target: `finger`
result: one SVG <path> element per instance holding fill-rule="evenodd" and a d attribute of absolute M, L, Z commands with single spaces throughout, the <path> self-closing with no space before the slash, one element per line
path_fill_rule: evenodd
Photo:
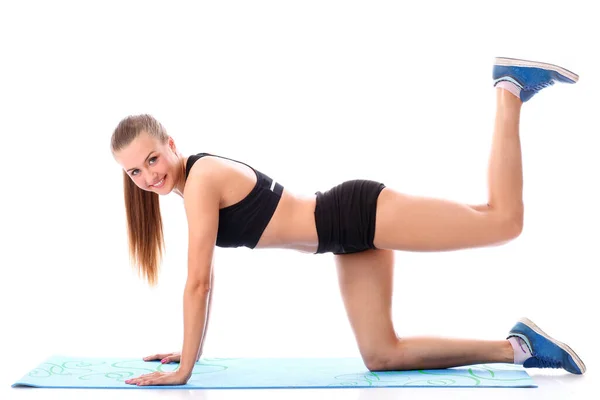
<path fill-rule="evenodd" d="M 148 380 L 148 378 L 137 378 L 135 379 L 134 379 L 126 381 L 127 384 L 139 385 Z"/>
<path fill-rule="evenodd" d="M 134 378 L 126 380 L 125 381 L 126 384 L 136 384 L 138 383 L 143 379 L 139 377 L 138 378 Z"/>
<path fill-rule="evenodd" d="M 175 355 L 168 355 L 170 356 L 164 357 L 161 361 L 161 363 L 166 364 L 170 363 L 171 362 L 176 362 L 180 360 L 179 356 Z"/>
<path fill-rule="evenodd" d="M 149 377 L 142 380 L 137 384 L 140 386 L 144 386 L 148 385 L 159 384 L 163 377 L 164 376 L 157 376 L 153 377 Z"/>
<path fill-rule="evenodd" d="M 126 380 L 125 383 L 131 384 L 135 384 L 146 379 L 150 377 L 154 377 L 155 375 L 159 373 L 159 371 L 157 371 L 155 372 L 146 374 L 133 378 Z"/>
<path fill-rule="evenodd" d="M 160 360 L 170 355 L 169 353 L 158 353 L 160 354 L 156 354 L 145 357 L 142 359 L 145 361 Z"/>
<path fill-rule="evenodd" d="M 142 378 L 141 376 L 137 376 L 139 377 L 132 378 L 125 380 L 125 383 L 132 384 L 134 384 L 140 381 Z"/>

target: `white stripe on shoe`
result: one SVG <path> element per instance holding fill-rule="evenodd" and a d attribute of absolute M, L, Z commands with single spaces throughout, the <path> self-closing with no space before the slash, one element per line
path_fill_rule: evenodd
<path fill-rule="evenodd" d="M 573 81 L 577 82 L 580 76 L 566 69 L 559 66 L 547 63 L 518 59 L 502 57 L 496 57 L 495 60 L 495 65 L 505 66 L 528 67 L 532 67 L 545 69 L 555 71 Z"/>

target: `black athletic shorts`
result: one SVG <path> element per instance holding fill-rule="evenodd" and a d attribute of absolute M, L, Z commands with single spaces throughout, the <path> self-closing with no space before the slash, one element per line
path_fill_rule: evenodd
<path fill-rule="evenodd" d="M 315 254 L 330 252 L 334 254 L 344 254 L 355 253 L 375 248 L 374 243 L 377 201 L 379 194 L 385 187 L 384 183 L 368 180 L 350 180 L 342 183 L 323 193 L 319 191 L 315 193 L 317 195 L 315 213 L 315 220 L 319 243 L 318 248 Z"/>

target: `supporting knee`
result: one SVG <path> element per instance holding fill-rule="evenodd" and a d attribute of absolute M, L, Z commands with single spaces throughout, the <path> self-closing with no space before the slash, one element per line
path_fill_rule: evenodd
<path fill-rule="evenodd" d="M 509 239 L 514 239 L 518 237 L 522 233 L 524 224 L 524 215 L 523 208 L 515 210 L 508 218 L 507 223 L 507 230 Z"/>
<path fill-rule="evenodd" d="M 376 356 L 373 356 L 369 357 L 363 357 L 363 360 L 368 370 L 372 372 L 385 371 L 386 369 L 387 361 L 382 357 Z"/>
<path fill-rule="evenodd" d="M 520 236 L 523 230 L 524 220 L 524 215 L 523 208 L 519 208 L 509 212 L 503 211 L 495 211 L 494 215 L 496 231 L 499 236 L 498 238 L 500 242 L 510 241 Z"/>
<path fill-rule="evenodd" d="M 363 361 L 368 370 L 372 372 L 392 370 L 399 370 L 401 362 L 399 358 L 401 353 L 398 345 L 385 348 L 381 348 L 375 351 L 363 355 Z"/>

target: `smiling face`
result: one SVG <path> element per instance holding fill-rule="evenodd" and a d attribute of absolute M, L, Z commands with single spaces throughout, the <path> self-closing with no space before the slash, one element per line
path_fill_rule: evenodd
<path fill-rule="evenodd" d="M 144 131 L 142 131 L 131 143 L 113 154 L 115 159 L 136 185 L 143 190 L 155 192 L 161 195 L 169 194 L 172 190 L 178 186 L 178 182 L 182 179 L 181 163 L 182 159 L 178 156 L 173 139 L 170 136 L 166 143 L 162 143 L 158 140 Z"/>

